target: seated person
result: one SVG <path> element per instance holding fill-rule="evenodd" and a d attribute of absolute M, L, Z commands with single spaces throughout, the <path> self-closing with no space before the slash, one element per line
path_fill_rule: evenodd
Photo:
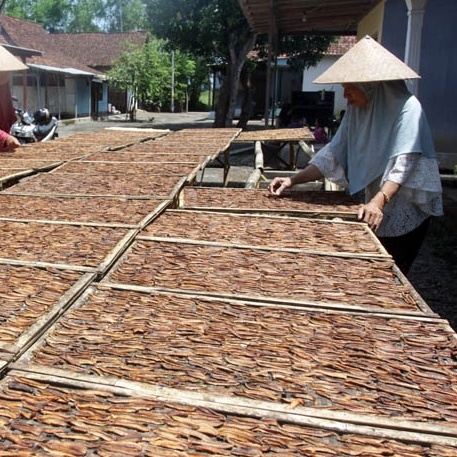
<path fill-rule="evenodd" d="M 315 125 L 313 133 L 316 141 L 318 143 L 327 143 L 328 140 L 326 131 L 322 119 L 316 118 Z"/>

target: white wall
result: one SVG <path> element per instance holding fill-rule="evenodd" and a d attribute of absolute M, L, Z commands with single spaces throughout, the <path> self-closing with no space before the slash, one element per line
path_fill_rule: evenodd
<path fill-rule="evenodd" d="M 66 113 L 68 116 L 74 114 L 75 108 L 75 80 L 71 78 L 66 78 L 65 83 L 65 87 L 50 86 L 46 87 L 41 87 L 41 97 L 38 97 L 38 93 L 36 85 L 28 86 L 26 94 L 27 102 L 27 106 L 24 106 L 24 93 L 22 85 L 11 85 L 11 93 L 19 99 L 18 105 L 26 109 L 31 112 L 44 107 L 48 108 L 53 115 L 57 116 L 61 113 Z M 45 92 L 47 98 L 47 102 L 45 105 Z"/>
<path fill-rule="evenodd" d="M 314 84 L 313 81 L 332 65 L 340 56 L 324 56 L 316 67 L 312 67 L 304 71 L 303 78 L 302 91 L 321 91 L 324 89 L 327 91 L 332 91 L 335 93 L 334 106 L 334 113 L 337 117 L 342 109 L 346 109 L 347 103 L 343 96 L 343 87 L 339 84 L 328 85 L 326 84 Z"/>

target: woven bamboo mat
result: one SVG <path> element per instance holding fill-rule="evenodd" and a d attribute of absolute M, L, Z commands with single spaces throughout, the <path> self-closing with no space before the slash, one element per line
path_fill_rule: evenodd
<path fill-rule="evenodd" d="M 446 321 L 429 318 L 329 311 L 217 299 L 114 287 L 90 288 L 21 358 L 14 367 L 29 371 L 52 372 L 53 368 L 75 379 L 80 375 L 98 376 L 100 384 L 111 379 L 139 382 L 159 388 L 171 388 L 197 393 L 208 398 L 212 395 L 272 402 L 293 407 L 316 408 L 323 415 L 334 412 L 372 417 L 371 421 L 408 421 L 435 426 L 457 430 L 457 413 L 455 409 L 457 373 L 452 357 L 457 348 L 457 339 Z"/>
<path fill-rule="evenodd" d="M 304 218 L 220 212 L 184 210 L 167 210 L 156 219 L 140 233 L 139 237 L 154 237 L 177 238 L 228 243 L 240 246 L 251 246 L 289 249 L 306 251 L 311 253 L 346 254 L 351 254 L 355 256 L 390 257 L 373 233 L 365 224 L 350 222 Z"/>
<path fill-rule="evenodd" d="M 314 214 L 319 216 L 330 215 L 346 215 L 355 219 L 359 204 L 344 192 L 316 191 L 295 191 L 287 192 L 279 198 L 270 197 L 267 190 L 255 189 L 199 187 L 187 186 L 180 192 L 179 203 L 181 208 L 191 208 L 248 211 L 279 212 L 291 214 L 295 212 Z"/>
<path fill-rule="evenodd" d="M 226 405 L 226 411 L 220 411 L 221 404 L 208 400 L 186 404 L 176 391 L 163 391 L 159 397 L 146 389 L 136 390 L 130 385 L 124 387 L 98 386 L 83 380 L 79 382 L 57 377 L 51 379 L 29 374 L 28 378 L 15 371 L 1 382 L 0 399 L 2 409 L 7 416 L 3 421 L 0 451 L 22 456 L 53 455 L 87 455 L 92 452 L 101 455 L 141 455 L 168 456 L 191 455 L 209 456 L 213 455 L 241 457 L 249 456 L 304 456 L 319 451 L 320 455 L 335 455 L 347 457 L 368 452 L 370 456 L 392 454 L 403 455 L 451 457 L 455 455 L 455 438 L 436 435 L 420 435 L 412 431 L 402 431 L 350 424 L 308 416 L 300 417 L 292 411 L 273 413 L 267 409 L 269 405 L 258 403 L 249 407 Z"/>

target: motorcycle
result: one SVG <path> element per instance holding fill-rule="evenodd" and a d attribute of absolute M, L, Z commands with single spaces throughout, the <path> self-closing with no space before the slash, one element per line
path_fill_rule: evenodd
<path fill-rule="evenodd" d="M 47 108 L 42 108 L 36 111 L 33 115 L 26 110 L 20 107 L 16 107 L 15 110 L 18 120 L 13 124 L 10 130 L 10 134 L 18 139 L 21 144 L 48 141 L 52 140 L 58 137 L 58 121 L 56 117 L 52 116 Z"/>

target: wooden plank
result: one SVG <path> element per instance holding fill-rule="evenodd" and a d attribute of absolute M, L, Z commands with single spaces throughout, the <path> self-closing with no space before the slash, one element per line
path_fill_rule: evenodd
<path fill-rule="evenodd" d="M 139 222 L 138 227 L 142 230 L 150 224 L 161 214 L 166 210 L 173 204 L 173 200 L 165 200 L 156 206 L 156 208 L 148 214 Z"/>
<path fill-rule="evenodd" d="M 433 424 L 393 419 L 388 420 L 375 416 L 327 411 L 322 409 L 304 408 L 299 406 L 291 408 L 277 403 L 248 399 L 202 394 L 198 392 L 188 392 L 177 389 L 160 387 L 116 379 L 97 379 L 92 376 L 70 373 L 56 369 L 52 369 L 48 372 L 38 366 L 34 366 L 29 369 L 15 368 L 10 377 L 24 378 L 52 385 L 54 384 L 76 389 L 89 391 L 95 388 L 113 393 L 119 397 L 153 399 L 168 403 L 175 403 L 204 408 L 220 412 L 265 420 L 270 419 L 276 421 L 308 426 L 345 433 L 364 434 L 371 437 L 402 440 L 413 443 L 432 444 L 457 447 L 457 427 L 444 427 Z"/>
<path fill-rule="evenodd" d="M 362 253 L 341 252 L 299 248 L 266 246 L 256 245 L 251 245 L 239 243 L 199 240 L 186 238 L 172 237 L 163 237 L 155 236 L 139 235 L 135 238 L 138 240 L 157 242 L 174 243 L 187 245 L 208 246 L 221 247 L 239 249 L 253 249 L 266 251 L 290 253 L 299 253 L 320 256 L 344 258 L 363 259 L 372 259 L 385 260 L 391 258 L 390 256 L 384 254 L 368 253 L 370 254 Z"/>
<path fill-rule="evenodd" d="M 103 162 L 97 161 L 72 161 L 64 164 L 53 170 L 52 173 L 59 173 L 77 174 L 81 173 L 88 174 L 109 174 L 110 176 L 119 174 L 123 175 L 133 173 L 168 176 L 178 175 L 181 176 L 194 173 L 200 169 L 200 165 L 175 163 L 167 165 L 163 164 L 157 164 L 146 162 L 141 163 L 135 162 L 121 162 L 107 161 Z"/>
<path fill-rule="evenodd" d="M 48 192 L 36 192 L 18 191 L 15 189 L 10 190 L 11 188 L 5 191 L 5 195 L 25 196 L 30 197 L 36 196 L 39 197 L 62 198 L 89 198 L 112 199 L 121 198 L 131 200 L 155 200 L 160 201 L 167 200 L 174 197 L 173 191 L 171 194 L 173 195 L 165 195 L 161 196 L 153 195 L 138 195 L 116 194 L 102 194 L 80 193 L 72 193 Z"/>
<path fill-rule="evenodd" d="M 308 127 L 304 127 L 302 128 L 269 129 L 246 131 L 241 132 L 233 141 L 238 142 L 265 141 L 277 141 L 281 142 L 300 141 L 314 141 L 314 135 Z"/>
<path fill-rule="evenodd" d="M 116 261 L 125 251 L 130 245 L 133 241 L 139 232 L 139 229 L 130 229 L 125 235 L 116 245 L 111 251 L 98 266 L 97 270 L 99 274 L 104 274 Z"/>
<path fill-rule="evenodd" d="M 292 457 L 299 457 L 317 449 L 322 453 L 347 457 L 359 450 L 377 452 L 394 452 L 403 455 L 413 452 L 418 457 L 425 457 L 430 454 L 450 457 L 455 450 L 455 438 L 445 434 L 397 430 L 391 428 L 373 427 L 302 415 L 291 410 L 274 411 L 266 404 L 252 402 L 246 406 L 233 403 L 212 402 L 211 399 L 185 398 L 181 400 L 178 391 L 165 390 L 161 393 L 137 385 L 103 386 L 92 383 L 90 379 L 79 381 L 57 376 L 51 380 L 40 373 L 26 373 L 14 370 L 1 385 L 2 406 L 14 416 L 14 430 L 20 428 L 21 432 L 7 448 L 14 450 L 23 444 L 22 440 L 33 441 L 35 447 L 53 452 L 71 449 L 81 454 L 87 450 L 89 440 L 91 451 L 103 454 L 106 450 L 116 455 L 125 455 L 126 450 L 147 455 L 165 455 L 170 449 L 187 454 L 209 453 L 219 455 L 241 456 L 267 448 Z M 27 427 L 26 413 L 35 408 L 41 411 L 34 418 L 35 428 Z M 12 420 L 6 419 L 3 428 L 5 438 L 13 438 Z M 62 402 L 69 407 L 60 411 L 58 420 L 52 421 L 52 412 Z M 49 429 L 51 420 L 53 430 L 60 440 L 50 440 L 45 431 Z M 86 419 L 90 411 L 91 421 Z M 108 414 L 115 409 L 117 414 Z"/>
<path fill-rule="evenodd" d="M 96 271 L 96 267 L 91 267 L 59 263 L 35 261 L 20 260 L 5 258 L 0 258 L 0 264 L 6 265 L 27 266 L 35 267 L 40 268 L 53 268 L 60 269 L 71 270 L 90 273 Z"/>
<path fill-rule="evenodd" d="M 244 187 L 249 189 L 254 188 L 258 188 L 259 184 L 259 182 L 262 178 L 262 174 L 261 170 L 257 168 L 252 172 L 247 181 Z"/>
<path fill-rule="evenodd" d="M 417 310 L 417 304 L 413 298 L 409 287 L 401 283 L 390 259 L 380 259 L 346 258 L 305 253 L 268 250 L 254 248 L 250 249 L 188 243 L 180 243 L 137 239 L 132 245 L 114 269 L 108 275 L 109 281 L 141 285 L 151 285 L 162 288 L 175 288 L 208 294 L 229 294 L 233 296 L 256 296 L 260 299 L 294 300 L 345 304 L 349 307 L 356 306 L 385 307 L 386 311 L 395 308 L 405 310 Z"/>
<path fill-rule="evenodd" d="M 143 286 L 126 283 L 113 282 L 108 279 L 101 283 L 99 287 L 109 287 L 113 289 L 127 290 L 150 293 L 160 293 L 178 295 L 184 295 L 196 298 L 207 298 L 217 300 L 232 301 L 244 303 L 248 303 L 253 306 L 276 306 L 294 309 L 304 309 L 317 310 L 347 313 L 357 313 L 370 315 L 395 316 L 400 318 L 404 317 L 421 319 L 426 318 L 437 319 L 439 315 L 431 311 L 427 311 L 420 309 L 387 309 L 381 306 L 361 305 L 351 304 L 350 308 L 346 303 L 339 302 L 317 301 L 304 299 L 298 300 L 291 299 L 284 297 L 279 298 L 246 294 L 238 294 L 234 295 L 229 293 L 204 291 L 197 289 L 187 289 L 167 287 L 160 287 L 156 286 L 152 287 Z"/>
<path fill-rule="evenodd" d="M 239 247 L 241 246 L 265 248 L 265 247 L 280 248 L 304 251 L 311 253 L 351 253 L 358 257 L 392 258 L 365 223 L 340 220 L 323 220 L 311 218 L 260 214 L 234 213 L 229 210 L 223 213 L 206 210 L 197 211 L 191 210 L 168 209 L 154 224 L 145 228 L 139 236 L 146 236 L 209 241 L 229 243 Z"/>
<path fill-rule="evenodd" d="M 430 311 L 427 306 L 428 311 L 422 310 L 400 310 L 392 309 L 387 312 L 385 308 L 373 306 L 359 306 L 355 305 L 348 308 L 345 304 L 317 302 L 304 300 L 279 299 L 271 299 L 267 297 L 258 298 L 258 296 L 240 295 L 236 296 L 220 293 L 204 293 L 197 291 L 134 285 L 130 284 L 111 282 L 107 279 L 103 279 L 97 283 L 97 288 L 101 290 L 111 289 L 137 292 L 151 294 L 159 293 L 164 295 L 183 296 L 191 297 L 195 299 L 205 299 L 224 300 L 224 302 L 254 307 L 279 307 L 287 309 L 301 309 L 311 311 L 319 310 L 352 315 L 364 314 L 372 316 L 380 316 L 388 318 L 408 319 L 417 320 L 428 322 L 436 321 L 439 315 Z"/>

